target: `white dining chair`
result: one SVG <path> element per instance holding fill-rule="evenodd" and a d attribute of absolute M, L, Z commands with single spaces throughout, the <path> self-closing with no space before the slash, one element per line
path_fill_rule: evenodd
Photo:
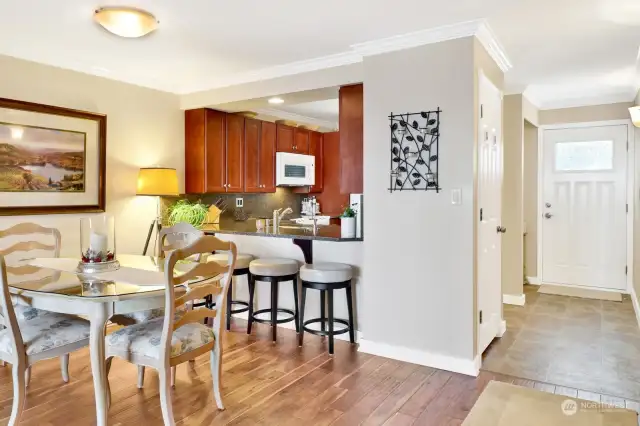
<path fill-rule="evenodd" d="M 106 341 L 107 375 L 110 369 L 112 358 L 118 357 L 138 365 L 143 365 L 157 369 L 159 373 L 161 408 L 165 425 L 174 425 L 171 397 L 171 368 L 194 359 L 209 352 L 212 373 L 214 398 L 219 410 L 224 410 L 220 389 L 222 346 L 222 335 L 224 328 L 227 291 L 235 266 L 237 251 L 234 243 L 222 241 L 213 236 L 203 236 L 191 245 L 170 252 L 165 263 L 166 284 L 164 317 L 154 319 L 125 327 L 107 336 Z M 205 254 L 219 250 L 228 251 L 228 264 L 223 266 L 215 262 L 199 263 L 181 276 L 174 276 L 175 263 L 196 254 Z M 193 300 L 201 298 L 206 295 L 214 295 L 216 309 L 203 308 L 187 311 L 182 315 L 176 315 L 176 310 Z M 176 299 L 175 288 L 190 282 L 190 291 Z M 206 318 L 213 318 L 213 328 L 201 323 Z"/>
<path fill-rule="evenodd" d="M 27 276 L 34 273 L 39 272 L 38 268 L 22 263 L 19 261 L 33 256 L 27 253 L 37 252 L 40 257 L 44 257 L 43 255 L 56 258 L 60 256 L 61 239 L 61 235 L 58 229 L 54 228 L 49 228 L 33 223 L 20 223 L 4 230 L 0 230 L 0 240 L 5 241 L 9 241 L 10 246 L 0 250 L 0 256 L 5 257 L 8 263 L 7 272 L 11 274 Z M 68 371 L 69 363 L 69 355 L 67 354 L 61 357 L 61 371 L 63 380 L 65 383 L 69 381 L 69 375 Z M 53 238 L 53 244 L 47 244 L 40 241 L 24 241 L 26 235 L 30 239 L 44 239 Z M 27 368 L 26 375 L 26 385 L 29 385 L 31 373 L 30 368 Z M 2 312 L 0 312 L 0 329 L 3 329 L 3 321 Z M 0 366 L 4 365 L 4 361 L 0 361 Z M 12 266 L 13 263 L 18 263 L 18 266 Z M 41 279 L 46 279 L 46 277 L 37 277 Z"/>
<path fill-rule="evenodd" d="M 13 426 L 18 424 L 24 407 L 27 382 L 30 368 L 37 361 L 63 356 L 89 345 L 90 328 L 89 321 L 72 315 L 60 314 L 12 304 L 7 277 L 7 267 L 3 256 L 0 256 L 0 308 L 4 315 L 6 328 L 0 331 L 0 359 L 12 364 L 13 392 L 13 402 L 11 414 L 8 425 Z"/>
<path fill-rule="evenodd" d="M 181 222 L 169 227 L 162 228 L 159 233 L 158 238 L 156 254 L 158 258 L 164 259 L 169 252 L 178 248 L 183 248 L 196 241 L 205 234 L 188 223 Z M 115 316 L 111 318 L 111 322 L 123 326 L 137 324 L 145 321 L 164 316 L 164 308 L 159 308 Z M 144 387 L 145 369 L 144 365 L 139 365 L 138 370 L 137 385 L 140 390 Z M 174 366 L 172 369 L 171 387 L 175 386 L 175 380 L 176 370 Z M 199 253 L 191 259 L 199 262 L 202 257 Z"/>

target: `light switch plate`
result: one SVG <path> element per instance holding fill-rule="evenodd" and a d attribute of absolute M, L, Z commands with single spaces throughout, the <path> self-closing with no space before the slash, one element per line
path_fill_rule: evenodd
<path fill-rule="evenodd" d="M 460 188 L 453 188 L 451 192 L 451 201 L 452 205 L 459 205 L 462 203 L 462 199 L 461 190 Z"/>
<path fill-rule="evenodd" d="M 236 207 L 239 208 L 243 208 L 243 198 L 236 198 Z"/>

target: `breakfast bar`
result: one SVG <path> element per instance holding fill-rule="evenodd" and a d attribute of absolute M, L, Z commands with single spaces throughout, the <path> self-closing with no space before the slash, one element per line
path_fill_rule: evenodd
<path fill-rule="evenodd" d="M 284 222 L 275 230 L 270 226 L 259 230 L 255 219 L 250 219 L 246 221 L 238 221 L 222 218 L 219 224 L 211 224 L 203 226 L 202 230 L 209 235 L 226 234 L 291 239 L 293 243 L 301 249 L 303 254 L 305 263 L 312 264 L 314 260 L 313 253 L 313 241 L 340 242 L 359 242 L 364 241 L 362 237 L 347 238 L 341 237 L 341 227 L 333 224 L 318 227 L 314 233 L 313 227 L 299 225 L 294 222 Z"/>

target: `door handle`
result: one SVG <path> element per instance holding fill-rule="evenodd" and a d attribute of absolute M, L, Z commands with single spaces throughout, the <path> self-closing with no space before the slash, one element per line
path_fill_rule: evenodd
<path fill-rule="evenodd" d="M 550 213 L 545 213 L 544 216 L 546 219 L 550 219 L 553 215 Z"/>
<path fill-rule="evenodd" d="M 498 234 L 499 233 L 504 233 L 502 234 L 506 233 L 507 229 L 506 228 L 501 226 L 497 226 L 496 230 Z"/>

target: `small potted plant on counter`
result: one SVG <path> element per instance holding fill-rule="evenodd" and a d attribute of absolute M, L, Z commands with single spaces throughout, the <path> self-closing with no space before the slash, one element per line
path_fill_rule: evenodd
<path fill-rule="evenodd" d="M 356 213 L 354 209 L 350 205 L 345 207 L 341 216 L 341 238 L 355 238 L 356 234 Z"/>
<path fill-rule="evenodd" d="M 177 201 L 177 202 L 168 208 L 168 220 L 170 227 L 181 222 L 185 222 L 199 229 L 204 224 L 209 212 L 208 206 L 200 202 L 200 201 L 192 203 L 185 199 Z"/>

